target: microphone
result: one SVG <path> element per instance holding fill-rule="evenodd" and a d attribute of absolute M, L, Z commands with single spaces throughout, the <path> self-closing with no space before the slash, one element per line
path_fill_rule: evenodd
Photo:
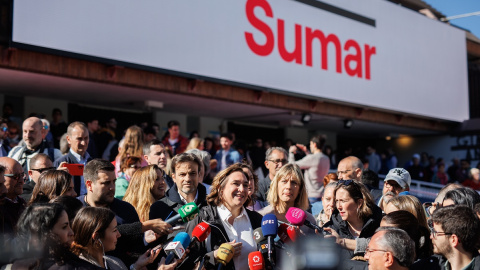
<path fill-rule="evenodd" d="M 263 235 L 267 237 L 268 251 L 268 260 L 274 267 L 276 259 L 276 255 L 274 245 L 274 238 L 277 234 L 278 228 L 278 221 L 275 215 L 273 214 L 267 214 L 262 218 L 262 222 L 261 227 Z"/>
<path fill-rule="evenodd" d="M 178 210 L 178 214 L 164 221 L 167 223 L 171 225 L 173 225 L 181 222 L 186 223 L 191 220 L 194 219 L 199 212 L 198 206 L 193 202 L 189 203 L 188 203 L 183 206 Z"/>
<path fill-rule="evenodd" d="M 256 229 L 255 229 L 253 233 L 255 241 L 256 241 L 258 250 L 263 257 L 263 260 L 267 268 L 268 266 L 270 270 L 274 268 L 268 259 L 268 245 L 267 240 L 264 236 L 262 232 L 262 228 L 260 227 Z"/>
<path fill-rule="evenodd" d="M 205 222 L 201 222 L 193 229 L 192 234 L 191 241 L 189 247 L 192 248 L 194 244 L 198 242 L 202 242 L 206 240 L 206 238 L 210 235 L 211 231 L 211 229 L 210 225 Z"/>
<path fill-rule="evenodd" d="M 233 257 L 234 253 L 234 249 L 232 245 L 225 243 L 224 243 L 219 247 L 216 258 L 218 262 L 219 262 L 217 270 L 221 270 L 222 268 L 228 264 Z"/>
<path fill-rule="evenodd" d="M 292 241 L 292 240 L 289 235 L 287 231 L 289 227 L 290 226 L 284 223 L 281 223 L 278 228 L 278 235 L 281 241 L 286 244 L 290 244 Z"/>
<path fill-rule="evenodd" d="M 261 270 L 265 269 L 265 264 L 263 258 L 263 257 L 260 251 L 253 251 L 255 252 L 251 252 L 248 256 L 248 261 L 249 269 L 252 270 Z"/>
<path fill-rule="evenodd" d="M 287 212 L 285 216 L 288 221 L 293 225 L 298 226 L 304 225 L 314 230 L 318 230 L 320 236 L 323 236 L 323 228 L 322 228 L 315 224 L 307 220 L 306 219 L 307 216 L 305 212 L 301 209 L 294 207 L 290 207 Z"/>
<path fill-rule="evenodd" d="M 185 253 L 185 248 L 183 247 L 188 247 L 190 243 L 190 238 L 188 234 L 184 232 L 179 232 L 175 237 L 172 242 L 169 243 L 164 249 L 167 255 L 167 257 L 165 261 L 165 264 L 170 264 L 174 257 L 181 259 Z"/>

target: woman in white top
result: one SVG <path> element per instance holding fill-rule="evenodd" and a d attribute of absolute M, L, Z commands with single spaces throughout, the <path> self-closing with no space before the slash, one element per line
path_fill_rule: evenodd
<path fill-rule="evenodd" d="M 208 206 L 201 208 L 199 215 L 193 220 L 187 224 L 186 230 L 190 235 L 196 225 L 202 222 L 207 222 L 211 228 L 211 232 L 208 238 L 203 243 L 197 243 L 195 248 L 191 249 L 189 255 L 179 269 L 192 269 L 193 260 L 199 256 L 195 252 L 206 252 L 209 258 L 205 263 L 206 269 L 212 268 L 218 263 L 216 260 L 219 246 L 224 243 L 230 243 L 234 248 L 234 252 L 233 259 L 222 269 L 248 269 L 248 257 L 249 253 L 257 250 L 257 246 L 253 236 L 253 230 L 261 226 L 262 216 L 256 212 L 245 209 L 249 204 L 251 199 L 248 195 L 249 182 L 248 176 L 242 169 L 242 164 L 236 163 L 219 172 L 214 179 L 211 187 L 211 191 L 207 198 Z"/>

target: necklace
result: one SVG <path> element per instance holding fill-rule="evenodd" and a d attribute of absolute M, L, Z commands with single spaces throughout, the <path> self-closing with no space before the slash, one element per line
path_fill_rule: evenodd
<path fill-rule="evenodd" d="M 350 226 L 348 226 L 350 233 L 354 236 L 359 236 L 359 235 L 361 231 L 361 228 L 360 230 L 356 230 L 350 223 L 347 224 Z"/>

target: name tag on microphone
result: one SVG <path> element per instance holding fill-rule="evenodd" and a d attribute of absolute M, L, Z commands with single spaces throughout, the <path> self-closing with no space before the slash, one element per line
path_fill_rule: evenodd
<path fill-rule="evenodd" d="M 182 258 L 185 253 L 185 250 L 180 241 L 175 241 L 171 242 L 164 248 L 165 252 L 172 251 L 174 252 L 177 257 L 178 258 Z"/>

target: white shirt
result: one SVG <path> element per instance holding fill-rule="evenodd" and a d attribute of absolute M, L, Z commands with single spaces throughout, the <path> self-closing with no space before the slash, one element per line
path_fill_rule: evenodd
<path fill-rule="evenodd" d="M 179 191 L 177 191 L 181 200 L 184 204 L 185 204 L 189 203 L 187 201 Z M 198 188 L 196 194 L 194 201 L 196 203 L 197 203 L 198 195 Z"/>
<path fill-rule="evenodd" d="M 74 156 L 78 163 L 79 164 L 83 164 L 85 167 L 87 163 L 87 159 L 90 157 L 87 151 L 85 154 L 85 157 L 83 157 L 77 153 L 70 149 L 70 153 Z M 83 175 L 79 178 L 81 179 L 80 188 L 80 194 L 77 195 L 79 196 L 88 194 L 87 193 L 87 191 Z"/>
<path fill-rule="evenodd" d="M 253 231 L 250 220 L 246 211 L 242 206 L 242 211 L 239 216 L 235 218 L 232 225 L 227 221 L 232 215 L 230 211 L 223 205 L 217 207 L 218 214 L 221 220 L 230 241 L 236 240 L 236 242 L 241 242 L 242 246 L 241 255 L 233 259 L 234 263 L 236 269 L 249 269 L 248 264 L 248 256 L 250 252 L 256 251 L 256 243 L 253 237 Z M 209 242 L 206 246 L 210 246 Z"/>

